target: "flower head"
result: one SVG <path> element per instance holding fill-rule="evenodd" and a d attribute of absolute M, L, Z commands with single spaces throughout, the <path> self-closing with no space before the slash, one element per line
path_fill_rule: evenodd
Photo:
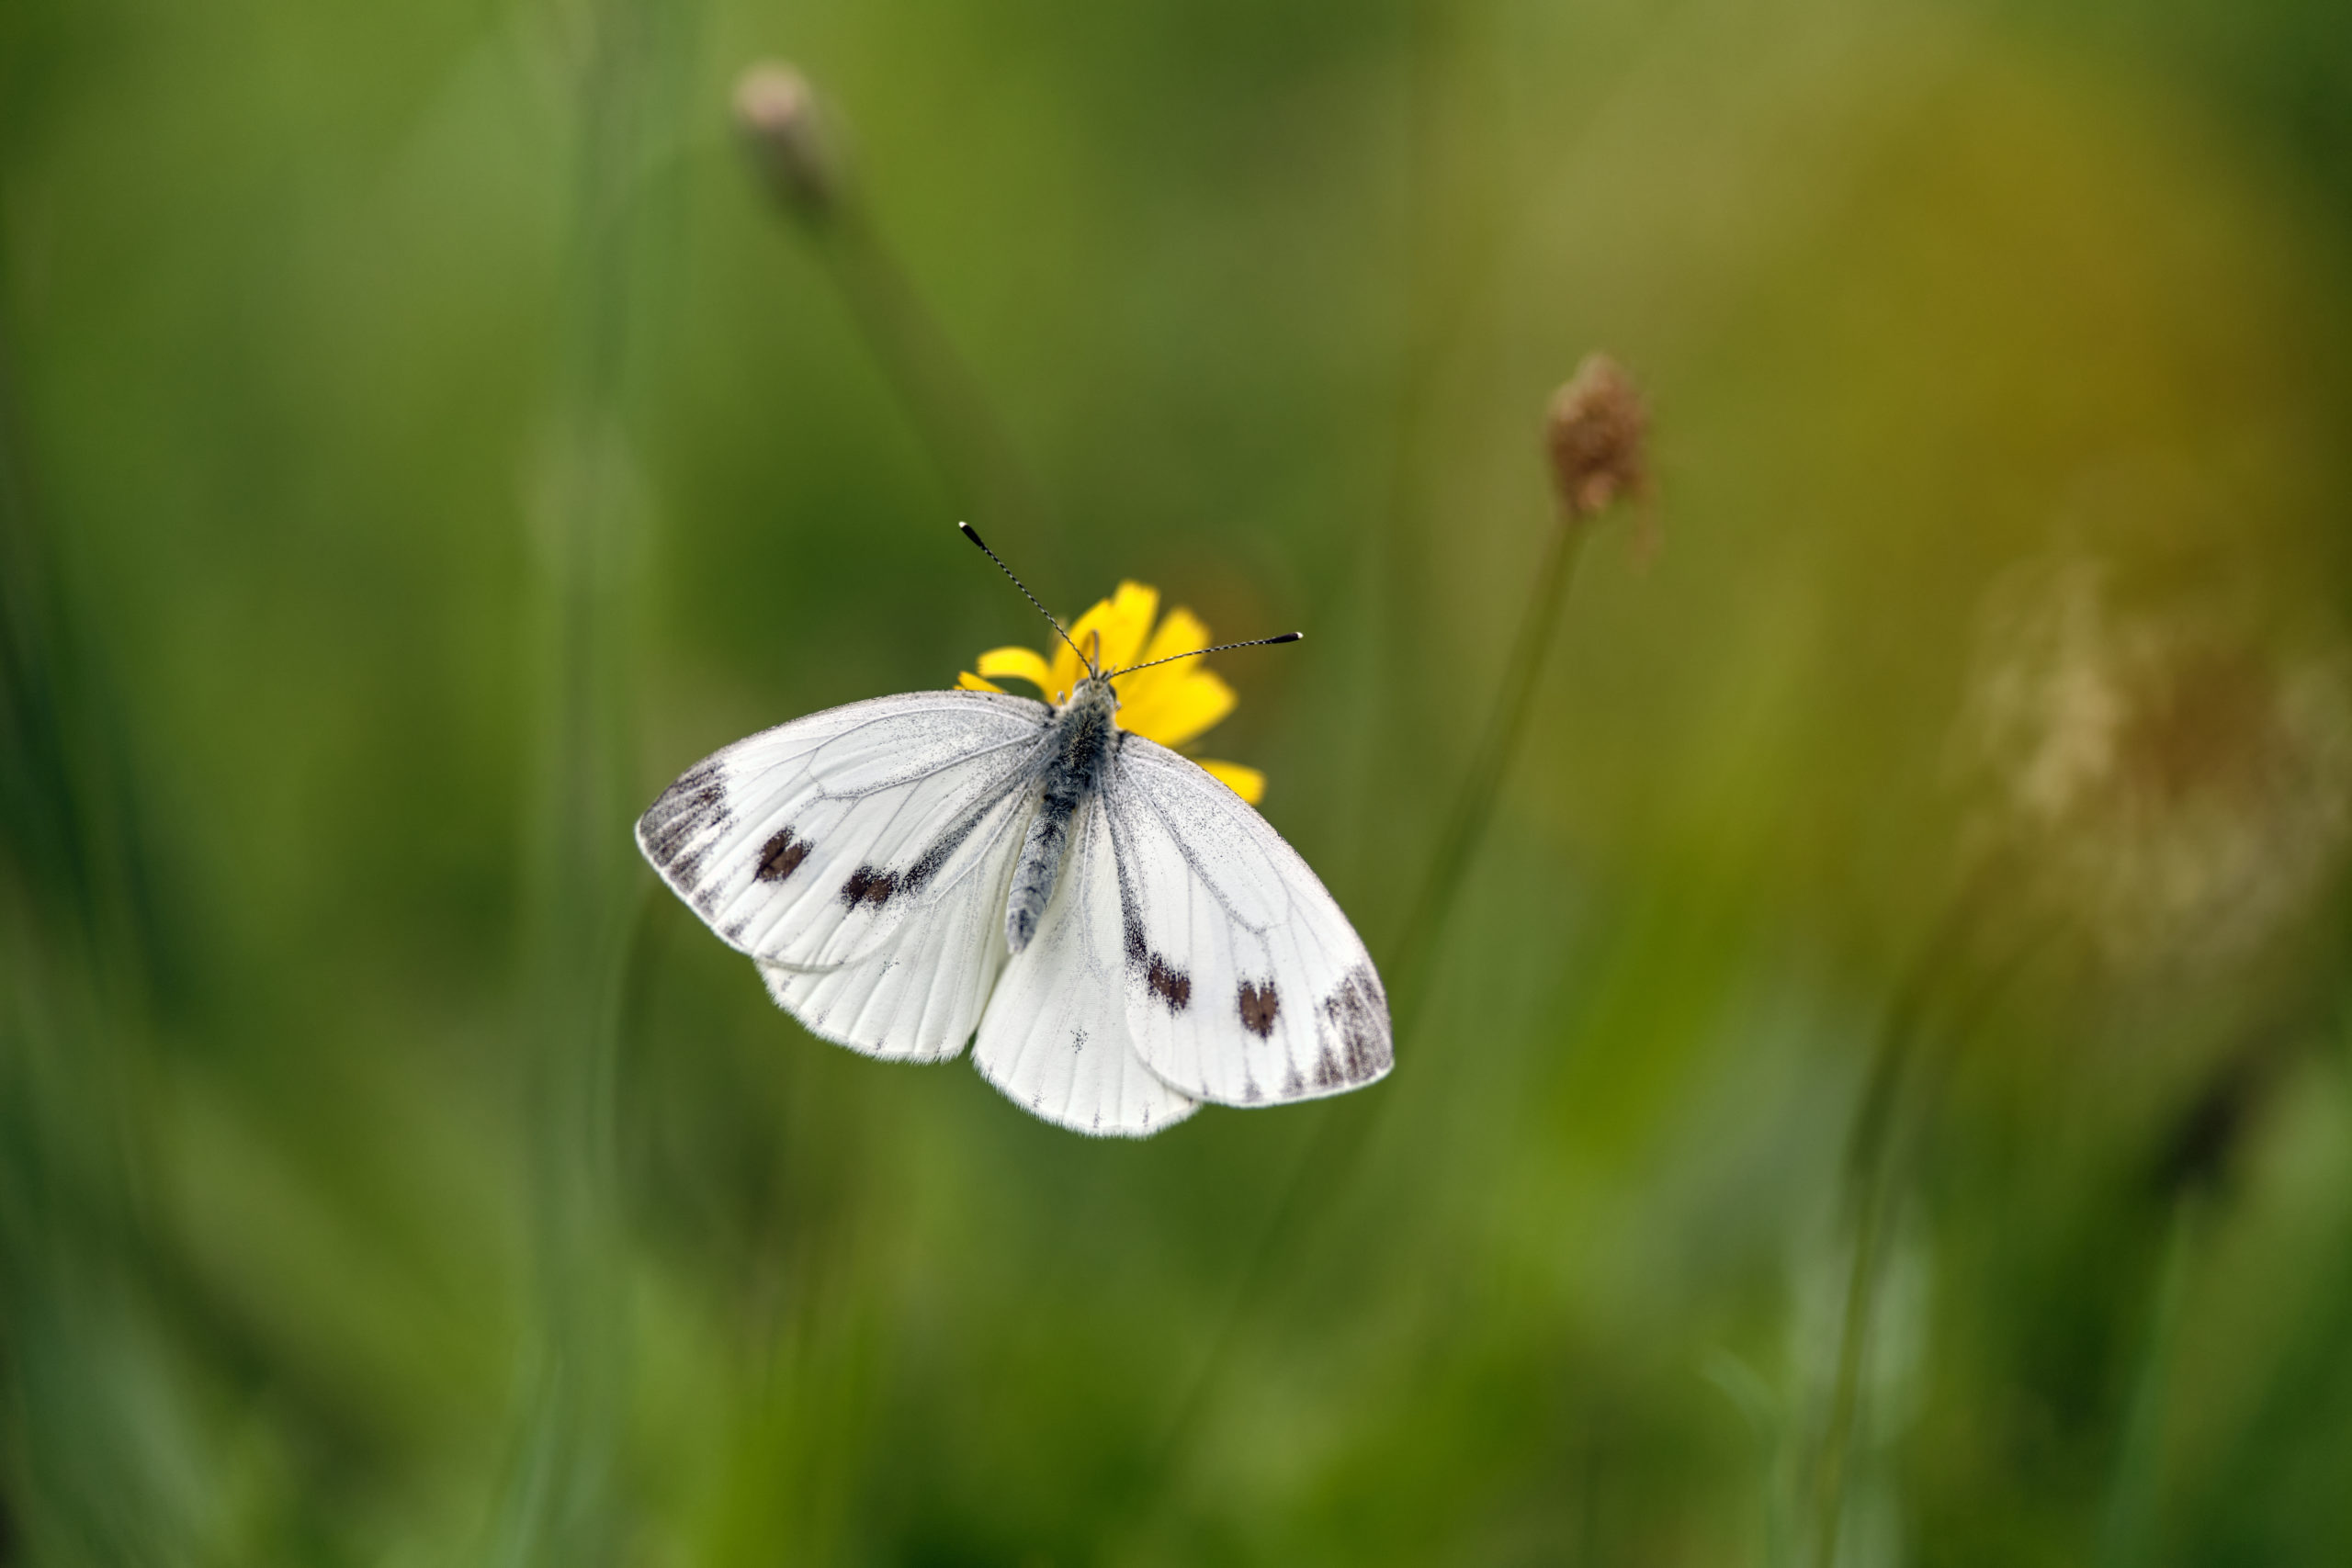
<path fill-rule="evenodd" d="M 1545 438 L 1561 502 L 1570 518 L 1584 519 L 1597 515 L 1621 496 L 1645 495 L 1649 484 L 1645 446 L 1649 415 L 1642 398 L 1622 368 L 1608 355 L 1588 355 L 1572 378 L 1556 390 L 1546 413 Z"/>
<path fill-rule="evenodd" d="M 2245 953 L 2311 900 L 2329 880 L 2352 832 L 2352 687 L 2337 657 L 2284 654 L 2224 618 L 2119 610 L 2098 564 L 2070 559 L 2019 575 L 1996 593 L 1961 734 L 1965 762 L 1988 775 L 1999 806 L 1989 827 L 1996 840 L 2018 849 L 2039 891 L 2084 921 L 2109 957 L 2142 960 Z"/>
<path fill-rule="evenodd" d="M 814 92 L 801 73 L 786 63 L 764 61 L 747 69 L 738 80 L 735 103 L 737 123 L 763 178 L 779 202 L 802 218 L 815 220 L 830 214 L 839 197 L 842 174 L 841 161 Z"/>
<path fill-rule="evenodd" d="M 1050 702 L 1064 702 L 1088 673 L 1072 644 L 1089 650 L 1097 667 L 1112 671 L 1164 659 L 1176 660 L 1115 677 L 1111 683 L 1120 701 L 1115 721 L 1123 728 L 1174 749 L 1182 747 L 1221 721 L 1237 705 L 1233 689 L 1199 661 L 1176 657 L 1210 646 L 1208 627 L 1181 605 L 1157 620 L 1160 596 L 1154 588 L 1124 581 L 1112 598 L 1099 601 L 1069 628 L 1069 643 L 1057 646 L 1049 657 L 1025 647 L 989 649 L 978 660 L 978 673 L 961 673 L 958 685 L 968 690 L 1002 691 L 994 679 L 1017 679 L 1035 686 Z M 1201 766 L 1253 805 L 1263 797 L 1265 780 L 1261 771 L 1230 762 L 1195 759 Z"/>

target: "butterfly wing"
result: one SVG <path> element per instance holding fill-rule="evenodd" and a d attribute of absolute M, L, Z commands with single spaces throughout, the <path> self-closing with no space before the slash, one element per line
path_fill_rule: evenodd
<path fill-rule="evenodd" d="M 1102 795 L 1116 851 L 1120 915 L 1120 991 L 1136 1051 L 1157 1076 L 1185 1095 L 1234 1106 L 1311 1099 L 1356 1088 L 1386 1075 L 1394 1055 L 1385 995 L 1366 950 L 1338 905 L 1297 853 L 1240 797 L 1189 760 L 1139 736 L 1127 735 L 1109 768 Z"/>
<path fill-rule="evenodd" d="M 774 999 L 812 1032 L 872 1055 L 908 1062 L 952 1059 L 970 1038 L 1005 958 L 1004 910 L 1023 835 L 1016 829 L 1025 812 L 1000 833 L 989 858 L 918 916 L 905 920 L 879 950 L 835 967 L 813 971 L 761 964 L 761 973 Z"/>
<path fill-rule="evenodd" d="M 639 821 L 639 845 L 662 876 L 722 939 L 758 960 L 775 998 L 820 1034 L 876 1054 L 919 1057 L 952 1056 L 968 1035 L 1001 956 L 1002 886 L 1016 856 L 1048 710 L 1042 704 L 1006 694 L 945 691 L 877 699 L 808 716 L 726 748 L 686 772 Z"/>
<path fill-rule="evenodd" d="M 1083 1133 L 1106 1136 L 1147 1136 L 1192 1114 L 1197 1100 L 1173 1089 L 1146 1066 L 1130 1039 L 1122 977 L 1120 872 L 1105 811 L 1099 797 L 1080 807 L 1056 890 L 1031 941 L 1005 967 L 981 1020 L 974 1048 L 974 1066 L 1012 1100 L 1046 1121 Z"/>

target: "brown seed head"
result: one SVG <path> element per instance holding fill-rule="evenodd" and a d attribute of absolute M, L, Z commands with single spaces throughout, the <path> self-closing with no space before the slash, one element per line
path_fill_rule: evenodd
<path fill-rule="evenodd" d="M 1987 605 L 1974 680 L 1960 729 L 1957 760 L 1990 784 L 1996 805 L 1984 832 L 2018 852 L 2029 890 L 2086 926 L 2109 958 L 2137 962 L 2225 957 L 2252 951 L 2324 890 L 2352 839 L 2352 685 L 2339 654 L 2276 649 L 2233 619 L 2183 610 L 2127 612 L 2115 605 L 2106 572 L 2093 561 L 2067 560 L 2025 569 L 2000 585 Z"/>
<path fill-rule="evenodd" d="M 805 77 L 789 64 L 763 61 L 748 67 L 738 80 L 734 99 L 737 123 L 771 193 L 795 215 L 812 220 L 827 216 L 840 195 L 841 165 L 814 93 Z"/>
<path fill-rule="evenodd" d="M 1621 496 L 1645 494 L 1649 481 L 1644 454 L 1649 411 L 1623 370 L 1604 353 L 1588 355 L 1572 378 L 1555 392 L 1547 411 L 1545 435 L 1555 483 L 1567 515 L 1574 519 L 1590 518 L 1601 512 Z"/>

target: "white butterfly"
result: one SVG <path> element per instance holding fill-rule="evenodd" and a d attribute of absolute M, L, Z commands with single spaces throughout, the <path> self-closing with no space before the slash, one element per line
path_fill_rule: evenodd
<path fill-rule="evenodd" d="M 726 942 L 754 958 L 774 998 L 814 1033 L 877 1057 L 918 1062 L 952 1059 L 977 1032 L 974 1065 L 1010 1099 L 1044 1119 L 1093 1135 L 1146 1136 L 1187 1117 L 1204 1101 L 1246 1107 L 1316 1098 L 1373 1083 L 1390 1069 L 1393 1042 L 1385 992 L 1362 941 L 1307 865 L 1241 796 L 1183 756 L 1114 724 L 1114 675 L 1087 663 L 1088 674 L 1058 706 L 1004 693 L 956 690 L 878 698 L 814 714 L 733 744 L 688 770 L 640 818 L 635 835 L 654 869 Z"/>

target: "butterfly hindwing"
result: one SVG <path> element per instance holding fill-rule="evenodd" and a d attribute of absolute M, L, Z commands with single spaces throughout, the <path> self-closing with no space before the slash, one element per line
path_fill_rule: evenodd
<path fill-rule="evenodd" d="M 1385 1076 L 1393 1062 L 1391 1027 L 1384 990 L 1362 941 L 1304 860 L 1239 796 L 1192 761 L 1139 736 L 1127 735 L 1106 775 L 1102 799 L 1115 841 L 1120 899 L 1119 987 L 1135 1048 L 1156 1075 L 1186 1096 L 1233 1105 L 1254 1105 L 1313 1098 L 1359 1087 Z"/>
<path fill-rule="evenodd" d="M 1147 1067 L 1131 1041 L 1122 994 L 1120 871 L 1105 811 L 1099 797 L 1081 806 L 1056 889 L 1029 943 L 1005 965 L 979 1025 L 974 1050 L 974 1066 L 1006 1095 L 1039 1117 L 1082 1133 L 1108 1136 L 1147 1136 L 1193 1113 L 1197 1100 L 1171 1088 Z"/>
<path fill-rule="evenodd" d="M 640 848 L 664 879 L 723 940 L 769 966 L 812 972 L 838 969 L 903 941 L 902 927 L 923 924 L 934 908 L 969 904 L 974 877 L 985 882 L 1018 835 L 1044 735 L 1045 705 L 1013 695 L 938 691 L 876 699 L 811 715 L 729 746 L 688 771 L 644 814 L 636 829 Z M 968 935 L 987 927 L 965 919 L 955 927 Z"/>

